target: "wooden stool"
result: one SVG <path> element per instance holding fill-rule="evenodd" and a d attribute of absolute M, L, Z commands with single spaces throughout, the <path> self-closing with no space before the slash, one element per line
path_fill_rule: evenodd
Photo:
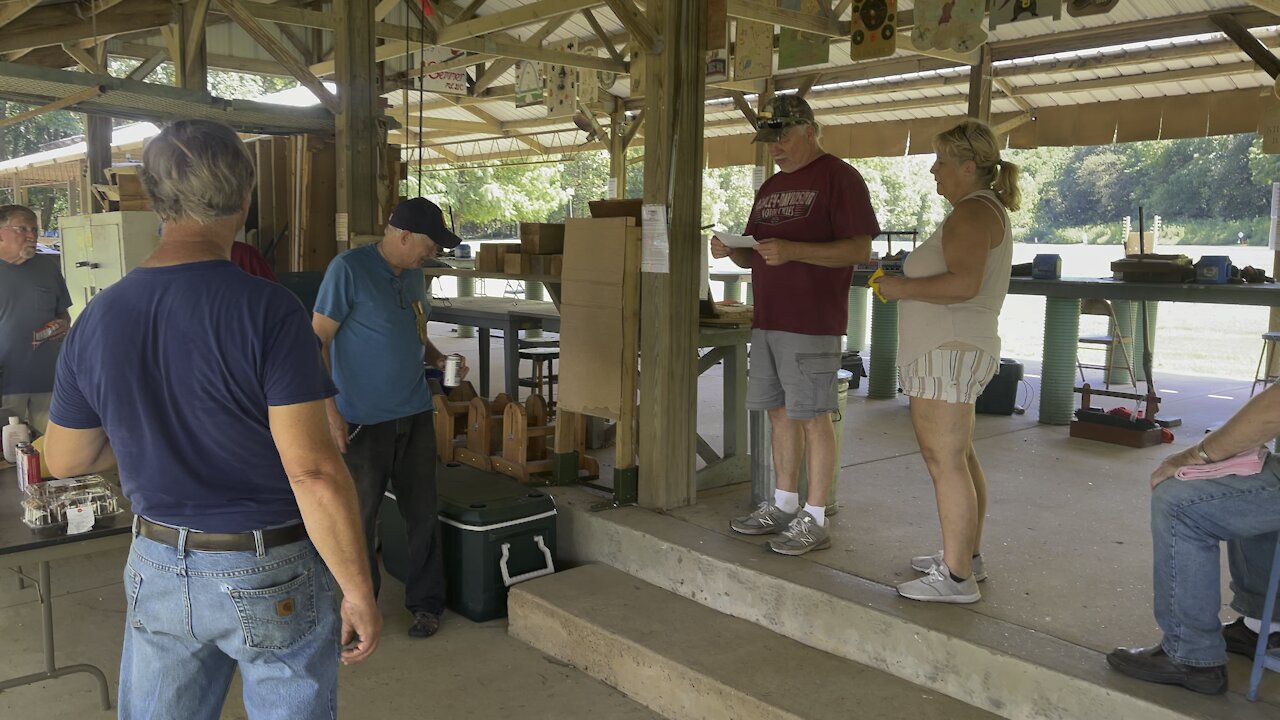
<path fill-rule="evenodd" d="M 553 385 L 558 379 L 554 371 L 554 362 L 558 360 L 559 347 L 531 347 L 518 350 L 519 358 L 531 360 L 533 374 L 532 378 L 521 378 L 518 384 L 532 388 L 534 394 L 542 394 L 544 382 L 546 386 L 546 396 L 549 407 L 554 405 Z"/>
<path fill-rule="evenodd" d="M 1266 332 L 1261 335 L 1263 346 L 1251 388 L 1250 396 L 1252 397 L 1258 384 L 1262 383 L 1265 389 L 1267 384 L 1280 380 L 1280 375 L 1271 374 L 1271 367 L 1277 343 L 1280 343 L 1280 332 Z"/>

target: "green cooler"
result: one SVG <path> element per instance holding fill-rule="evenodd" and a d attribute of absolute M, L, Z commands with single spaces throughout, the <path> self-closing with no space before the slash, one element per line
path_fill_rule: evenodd
<path fill-rule="evenodd" d="M 536 488 L 526 487 L 505 476 L 454 463 L 436 466 L 447 606 L 452 610 L 478 623 L 506 616 L 507 589 L 513 584 L 554 572 L 556 545 L 556 510 L 553 498 Z M 380 532 L 383 562 L 389 574 L 403 581 L 407 560 L 405 526 L 390 492 L 380 511 Z"/>

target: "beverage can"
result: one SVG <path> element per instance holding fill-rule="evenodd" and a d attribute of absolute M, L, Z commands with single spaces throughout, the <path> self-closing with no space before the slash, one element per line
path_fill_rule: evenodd
<path fill-rule="evenodd" d="M 445 387 L 457 387 L 461 380 L 460 375 L 463 362 L 463 356 L 456 353 L 448 355 L 445 359 L 444 374 L 443 383 Z"/>

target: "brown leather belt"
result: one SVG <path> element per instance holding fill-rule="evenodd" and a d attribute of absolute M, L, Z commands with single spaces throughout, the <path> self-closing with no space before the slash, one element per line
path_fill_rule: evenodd
<path fill-rule="evenodd" d="M 232 533 L 187 532 L 185 545 L 187 550 L 224 552 L 245 551 L 256 551 L 254 532 Z M 262 530 L 263 548 L 268 548 L 298 542 L 308 537 L 305 527 L 301 522 L 291 526 Z M 138 534 L 143 537 L 174 548 L 179 546 L 180 530 L 155 523 L 139 516 L 138 521 Z"/>

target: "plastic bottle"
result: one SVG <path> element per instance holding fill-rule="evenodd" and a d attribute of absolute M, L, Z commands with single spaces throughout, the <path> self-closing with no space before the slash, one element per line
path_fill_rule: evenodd
<path fill-rule="evenodd" d="M 12 416 L 8 420 L 8 424 L 4 426 L 2 434 L 3 455 L 5 460 L 10 463 L 16 463 L 16 445 L 21 442 L 31 442 L 31 432 L 28 426 L 20 421 L 20 417 Z"/>

